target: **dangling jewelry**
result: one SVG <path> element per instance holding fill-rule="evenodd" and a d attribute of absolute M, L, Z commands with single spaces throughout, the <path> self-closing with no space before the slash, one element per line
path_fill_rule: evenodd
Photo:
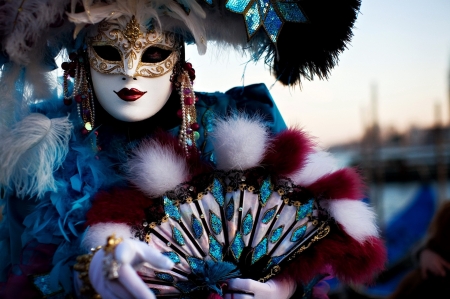
<path fill-rule="evenodd" d="M 87 134 L 93 130 L 95 117 L 94 100 L 92 89 L 89 82 L 90 82 L 89 73 L 87 72 L 85 67 L 84 56 L 74 52 L 69 55 L 70 62 L 64 62 L 61 66 L 64 71 L 64 105 L 71 105 L 74 99 L 77 104 L 77 109 L 79 117 L 83 122 L 82 134 Z M 69 94 L 68 87 L 69 76 L 74 79 L 72 93 Z"/>
<path fill-rule="evenodd" d="M 177 67 L 174 69 L 174 73 L 177 79 L 172 81 L 179 92 L 181 104 L 181 109 L 178 113 L 182 120 L 179 136 L 179 143 L 184 149 L 187 156 L 197 151 L 196 142 L 195 142 L 199 137 L 198 131 L 200 126 L 197 122 L 195 103 L 197 100 L 193 88 L 193 81 L 195 78 L 195 71 L 190 63 L 184 63 L 183 67 Z"/>

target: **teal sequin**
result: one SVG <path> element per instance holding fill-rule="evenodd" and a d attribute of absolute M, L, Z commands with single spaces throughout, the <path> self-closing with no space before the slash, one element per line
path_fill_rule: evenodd
<path fill-rule="evenodd" d="M 237 232 L 235 237 L 231 245 L 231 251 L 237 262 L 237 259 L 238 261 L 242 253 L 244 246 L 245 246 L 241 232 Z"/>
<path fill-rule="evenodd" d="M 274 207 L 270 209 L 265 212 L 263 217 L 261 221 L 265 224 L 269 223 L 273 218 L 275 216 L 278 206 L 274 206 Z"/>
<path fill-rule="evenodd" d="M 185 245 L 185 241 L 182 235 L 181 231 L 174 226 L 172 226 L 172 236 L 174 240 L 175 240 L 177 244 L 181 246 Z"/>
<path fill-rule="evenodd" d="M 205 2 L 211 5 L 212 5 L 212 0 L 205 0 Z"/>
<path fill-rule="evenodd" d="M 259 14 L 257 2 L 254 2 L 247 11 L 244 16 L 247 27 L 247 31 L 249 36 L 252 37 L 257 30 L 258 30 L 261 25 L 262 22 L 260 14 Z"/>
<path fill-rule="evenodd" d="M 173 252 L 175 251 L 171 251 L 169 252 L 162 252 L 162 254 L 169 258 L 172 261 L 176 264 L 181 263 L 180 258 L 177 253 Z"/>
<path fill-rule="evenodd" d="M 270 240 L 271 243 L 275 243 L 279 240 L 282 235 L 282 233 L 284 229 L 284 225 L 282 225 L 277 228 L 278 229 L 273 230 L 271 235 Z"/>
<path fill-rule="evenodd" d="M 259 260 L 265 255 L 267 254 L 268 246 L 268 241 L 267 237 L 264 237 L 259 244 L 255 247 L 252 258 L 252 264 L 253 264 Z"/>
<path fill-rule="evenodd" d="M 212 257 L 214 261 L 219 262 L 217 261 L 222 261 L 223 257 L 222 249 L 223 247 L 211 234 L 209 237 L 209 253 L 211 257 Z"/>
<path fill-rule="evenodd" d="M 203 228 L 202 224 L 200 220 L 196 218 L 194 214 L 192 214 L 191 217 L 191 226 L 194 233 L 194 237 L 197 239 L 200 239 L 203 233 Z"/>
<path fill-rule="evenodd" d="M 50 274 L 44 274 L 46 275 L 41 275 L 33 277 L 33 283 L 42 293 L 42 294 L 46 296 L 55 293 L 62 291 L 62 288 L 59 284 L 57 289 L 52 289 L 50 286 Z"/>
<path fill-rule="evenodd" d="M 248 4 L 249 4 L 250 0 L 228 0 L 226 4 L 226 8 L 233 12 L 238 13 L 243 13 Z"/>
<path fill-rule="evenodd" d="M 219 234 L 222 232 L 222 222 L 220 218 L 215 213 L 210 210 L 210 225 L 214 234 L 218 235 Z"/>
<path fill-rule="evenodd" d="M 219 180 L 216 177 L 213 182 L 212 190 L 211 191 L 217 203 L 218 203 L 222 208 L 224 204 L 224 200 L 223 187 Z"/>
<path fill-rule="evenodd" d="M 280 12 L 285 20 L 289 22 L 294 22 L 303 23 L 307 21 L 307 20 L 303 13 L 300 9 L 298 5 L 295 3 L 288 3 L 278 2 L 277 4 Z"/>
<path fill-rule="evenodd" d="M 155 272 L 155 275 L 157 278 L 167 282 L 174 282 L 174 280 L 173 276 L 167 273 L 157 272 Z"/>
<path fill-rule="evenodd" d="M 187 261 L 194 274 L 198 273 L 202 273 L 205 263 L 202 259 L 190 256 L 187 256 Z"/>
<path fill-rule="evenodd" d="M 235 198 L 231 197 L 227 205 L 226 204 L 225 212 L 225 216 L 228 221 L 231 221 L 234 215 L 234 199 Z"/>
<path fill-rule="evenodd" d="M 279 16 L 277 14 L 272 6 L 270 6 L 269 10 L 266 17 L 264 21 L 264 26 L 269 37 L 272 41 L 274 43 L 276 43 L 280 31 L 283 23 Z"/>
<path fill-rule="evenodd" d="M 280 261 L 284 259 L 287 255 L 285 254 L 286 255 L 276 256 L 271 258 L 268 264 L 265 268 L 264 271 L 265 271 L 278 264 L 279 264 Z"/>
<path fill-rule="evenodd" d="M 267 201 L 272 193 L 273 188 L 271 182 L 270 177 L 264 180 L 261 186 L 259 198 L 262 206 L 265 206 L 267 202 Z"/>
<path fill-rule="evenodd" d="M 203 122 L 204 124 L 205 131 L 209 133 L 213 132 L 214 128 L 214 115 L 212 111 L 211 110 L 207 110 L 204 114 Z"/>
<path fill-rule="evenodd" d="M 173 219 L 177 221 L 178 221 L 181 219 L 181 215 L 178 208 L 173 203 L 167 196 L 164 196 L 163 200 L 164 202 L 164 209 L 166 214 Z"/>
<path fill-rule="evenodd" d="M 311 214 L 313 209 L 314 201 L 313 199 L 310 199 L 308 202 L 298 207 L 297 210 L 296 219 L 297 221 L 302 219 Z"/>
<path fill-rule="evenodd" d="M 307 225 L 305 224 L 295 229 L 292 234 L 290 239 L 292 242 L 296 242 L 303 238 L 307 229 Z"/>
<path fill-rule="evenodd" d="M 186 294 L 190 293 L 196 289 L 197 287 L 198 289 L 198 285 L 197 285 L 191 281 L 179 281 L 181 282 L 177 282 L 174 286 L 182 292 L 182 293 Z"/>
<path fill-rule="evenodd" d="M 253 218 L 251 213 L 251 209 L 249 209 L 243 220 L 242 227 L 242 231 L 244 235 L 248 235 L 251 231 L 253 227 Z"/>

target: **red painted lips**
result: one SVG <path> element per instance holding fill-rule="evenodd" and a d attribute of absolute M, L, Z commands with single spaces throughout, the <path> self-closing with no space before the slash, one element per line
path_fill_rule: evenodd
<path fill-rule="evenodd" d="M 119 91 L 120 92 L 113 91 L 123 100 L 129 102 L 138 100 L 139 98 L 143 96 L 146 92 L 143 92 L 135 88 L 127 89 L 129 88 L 124 88 Z"/>

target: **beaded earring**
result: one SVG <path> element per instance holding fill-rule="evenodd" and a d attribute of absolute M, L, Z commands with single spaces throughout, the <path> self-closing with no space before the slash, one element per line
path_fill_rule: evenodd
<path fill-rule="evenodd" d="M 74 52 L 69 54 L 70 62 L 62 62 L 61 67 L 64 71 L 63 77 L 64 81 L 64 104 L 69 106 L 75 101 L 77 105 L 77 110 L 79 117 L 83 122 L 82 134 L 87 134 L 93 130 L 95 124 L 94 122 L 95 118 L 94 99 L 92 88 L 90 84 L 89 72 L 86 71 L 84 55 Z M 73 88 L 71 93 L 69 93 L 68 82 L 73 77 Z"/>
<path fill-rule="evenodd" d="M 190 63 L 183 62 L 176 65 L 171 80 L 175 88 L 179 93 L 181 105 L 181 109 L 177 113 L 182 120 L 179 135 L 179 142 L 185 151 L 187 156 L 197 151 L 196 141 L 199 137 L 199 133 L 198 131 L 200 127 L 197 120 L 195 104 L 198 100 L 193 89 L 193 82 L 195 78 L 195 71 Z"/>

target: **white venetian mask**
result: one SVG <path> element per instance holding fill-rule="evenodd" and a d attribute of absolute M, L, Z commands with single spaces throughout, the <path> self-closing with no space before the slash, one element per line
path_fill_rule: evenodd
<path fill-rule="evenodd" d="M 106 111 L 118 120 L 132 122 L 144 120 L 156 114 L 166 103 L 172 91 L 172 85 L 170 78 L 175 64 L 179 58 L 178 43 L 173 33 L 155 31 L 141 32 L 139 25 L 133 17 L 126 27 L 122 28 L 118 24 L 103 22 L 99 24 L 97 32 L 88 38 L 88 53 L 92 80 L 95 93 L 99 102 Z"/>

